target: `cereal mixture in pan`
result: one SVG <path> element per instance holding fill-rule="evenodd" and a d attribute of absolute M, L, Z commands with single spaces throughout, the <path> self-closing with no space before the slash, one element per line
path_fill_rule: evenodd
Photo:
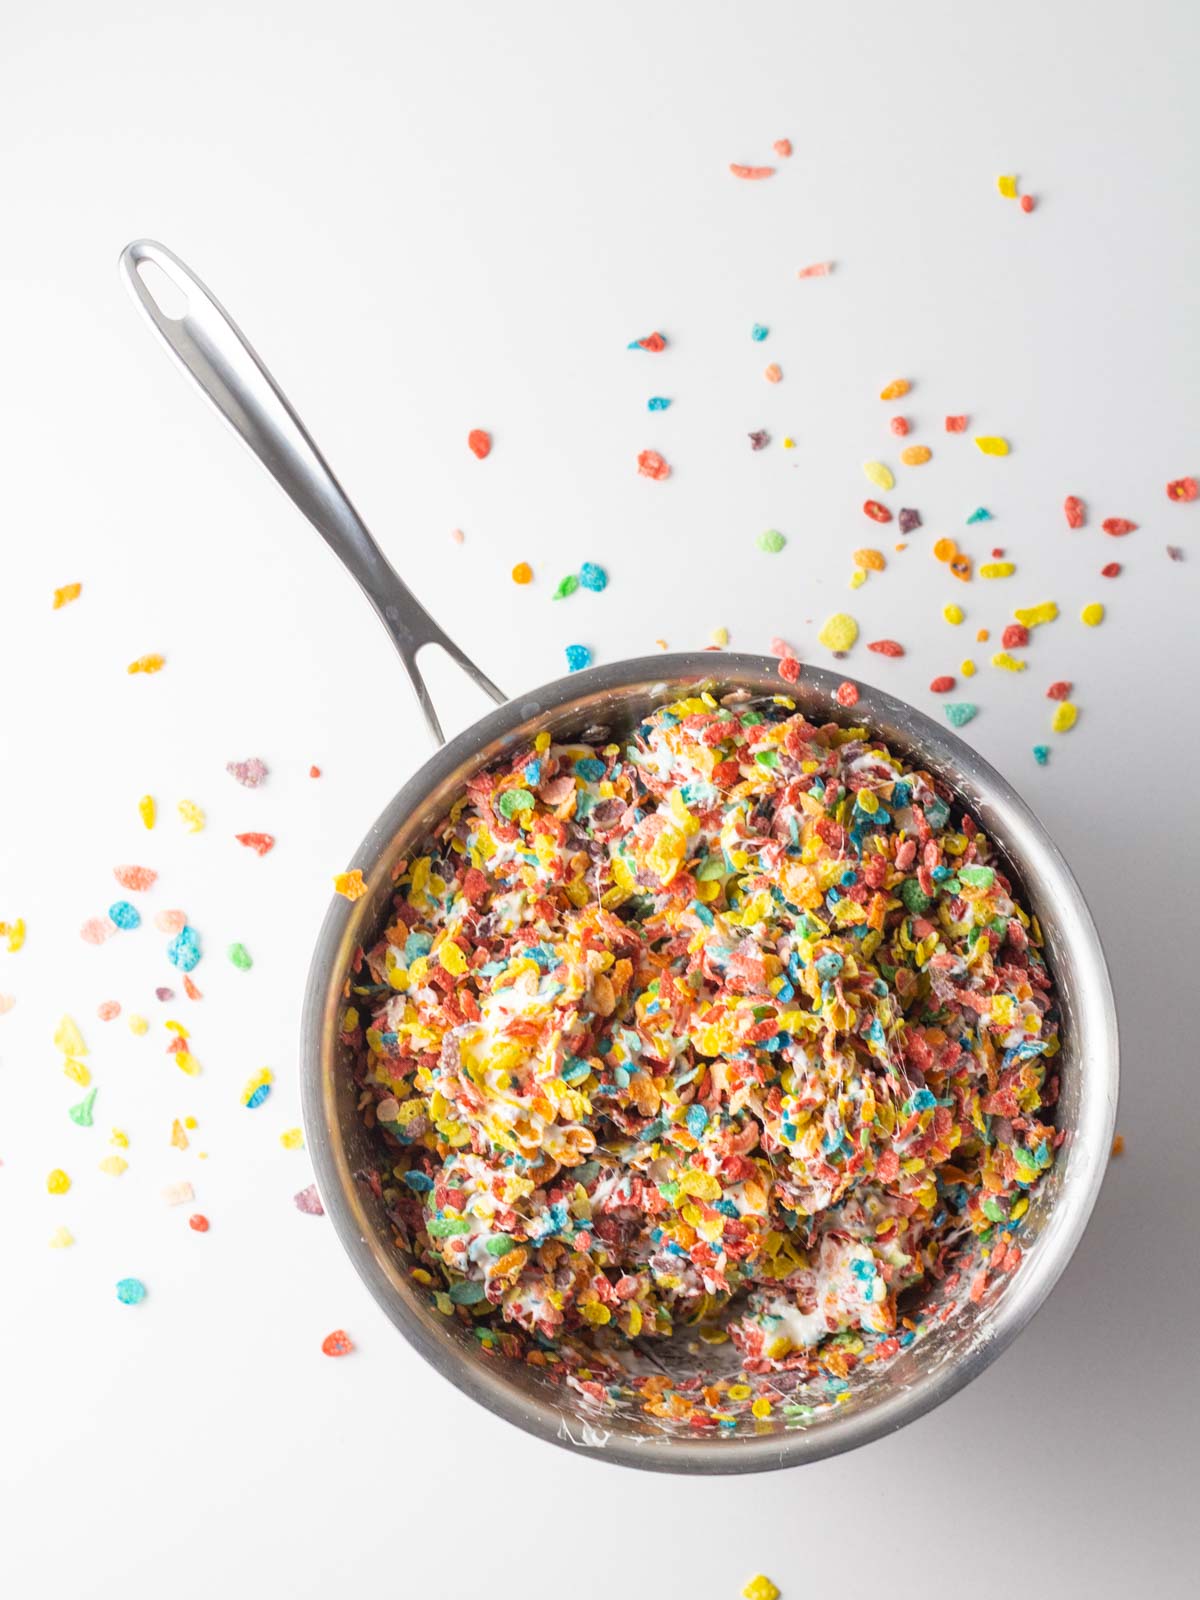
<path fill-rule="evenodd" d="M 378 1179 L 401 1242 L 441 1307 L 513 1353 L 642 1350 L 686 1326 L 711 1343 L 733 1340 L 745 1372 L 846 1370 L 906 1342 L 903 1292 L 953 1271 L 964 1242 L 991 1244 L 992 1268 L 1011 1271 L 1021 1253 L 1008 1237 L 1054 1156 L 1058 1010 L 1038 931 L 979 827 L 927 773 L 912 769 L 861 728 L 811 725 L 788 698 L 721 703 L 704 692 L 654 713 L 622 746 L 555 745 L 545 732 L 509 766 L 477 775 L 422 855 L 400 866 L 390 925 L 354 975 L 343 1035 L 357 1049 L 363 1112 L 388 1146 Z"/>

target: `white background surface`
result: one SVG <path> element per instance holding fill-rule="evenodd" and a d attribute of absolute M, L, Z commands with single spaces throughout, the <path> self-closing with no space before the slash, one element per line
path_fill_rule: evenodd
<path fill-rule="evenodd" d="M 0 1185 L 0 1583 L 13 1597 L 411 1594 L 733 1597 L 761 1569 L 793 1598 L 965 1583 L 973 1595 L 1185 1593 L 1194 1523 L 1196 700 L 1200 507 L 1168 504 L 1165 481 L 1200 469 L 1195 262 L 1197 10 L 1182 4 L 834 5 L 179 3 L 25 6 L 6 26 L 0 109 L 7 245 L 0 268 L 5 559 L 0 581 L 1 917 L 26 916 L 27 948 L 0 959 Z M 851 670 L 937 711 L 925 687 L 1018 605 L 1054 597 L 1064 618 L 1038 635 L 1021 679 L 981 669 L 969 737 L 1022 788 L 1067 850 L 1109 947 L 1123 1028 L 1125 1158 L 1113 1167 L 1088 1234 L 1052 1301 L 1009 1354 L 944 1409 L 865 1452 L 784 1475 L 721 1481 L 641 1478 L 549 1449 L 479 1411 L 421 1365 L 366 1297 L 328 1226 L 291 1205 L 311 1169 L 277 1137 L 295 1123 L 298 997 L 330 882 L 380 807 L 425 754 L 424 733 L 387 640 L 319 540 L 170 369 L 118 288 L 117 250 L 142 233 L 175 247 L 234 313 L 301 411 L 390 555 L 436 614 L 512 692 L 558 675 L 566 642 L 590 643 L 599 659 L 704 643 L 718 624 L 749 651 L 782 633 L 814 660 L 819 620 L 842 607 L 909 647 L 900 663 L 856 651 Z M 851 597 L 849 551 L 889 541 L 862 519 L 865 457 L 897 458 L 876 391 L 899 373 L 916 380 L 907 408 L 936 458 L 890 499 L 922 508 L 927 531 Z M 92 950 L 75 930 L 119 896 L 109 869 L 126 860 L 160 870 L 144 910 L 183 906 L 205 939 L 201 1005 L 159 1006 L 153 986 L 176 982 L 152 925 Z M 63 1009 L 82 1024 L 99 1093 L 94 1129 L 75 1128 L 51 1033 Z M 928 555 L 936 532 L 1010 552 L 1018 578 L 962 591 Z M 1047 682 L 1073 678 L 1082 719 L 1040 771 L 1029 748 L 1048 734 Z M 162 1016 L 184 1014 L 204 1075 L 186 1080 L 163 1053 Z M 939 431 L 947 410 L 1014 441 L 999 463 Z M 554 583 L 586 558 L 608 566 L 610 590 L 551 606 Z M 797 153 L 768 184 L 736 183 L 726 163 L 766 161 L 782 135 Z M 213 1228 L 196 1236 L 160 1190 L 186 1176 Z M 130 1133 L 129 1171 L 116 1181 L 96 1171 L 114 1125 Z M 256 753 L 272 768 L 261 791 L 238 789 L 223 764 Z M 262 1110 L 241 1109 L 242 1082 L 267 1063 L 279 1082 Z M 669 484 L 638 479 L 633 458 L 656 445 L 675 466 Z M 995 193 L 1004 170 L 1040 199 L 1029 217 Z M 1091 528 L 1068 534 L 1059 508 L 1072 491 L 1094 508 Z M 209 812 L 204 834 L 184 834 L 173 808 L 186 795 Z M 134 1273 L 150 1287 L 141 1309 L 118 1305 L 113 1282 Z M 329 1362 L 318 1346 L 339 1325 L 353 1333 L 355 1356 Z M 159 677 L 127 677 L 125 663 L 152 649 L 169 656 Z M 231 842 L 245 828 L 278 835 L 265 861 Z M 187 1153 L 167 1144 L 172 1117 L 200 1120 Z M 658 358 L 624 349 L 656 327 L 672 341 Z M 51 589 L 78 578 L 83 599 L 53 615 Z M 1115 513 L 1141 523 L 1120 545 L 1097 527 Z M 472 426 L 495 431 L 486 464 L 464 448 Z M 149 790 L 162 818 L 147 836 L 134 808 Z M 836 275 L 801 284 L 795 268 L 828 257 Z M 222 955 L 237 938 L 256 958 L 243 976 Z M 778 558 L 754 547 L 766 526 L 790 539 Z M 1093 597 L 1110 606 L 1098 631 L 1077 622 Z M 75 1179 L 61 1200 L 44 1189 L 56 1164 Z M 939 615 L 953 597 L 971 614 L 956 632 Z M 523 558 L 538 582 L 518 591 L 506 575 Z M 447 720 L 460 727 L 478 707 L 460 693 Z M 745 434 L 765 425 L 775 442 L 752 455 Z M 101 1025 L 95 1006 L 112 996 L 126 1013 Z M 77 1246 L 46 1248 L 61 1222 Z M 979 503 L 997 520 L 963 528 Z"/>

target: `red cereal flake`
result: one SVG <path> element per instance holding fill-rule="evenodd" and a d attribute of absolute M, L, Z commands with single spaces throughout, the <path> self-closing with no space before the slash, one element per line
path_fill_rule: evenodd
<path fill-rule="evenodd" d="M 993 559 L 1002 559 L 1004 555 L 1004 551 L 1003 547 L 993 547 L 991 551 L 991 555 Z"/>
<path fill-rule="evenodd" d="M 80 935 L 84 942 L 97 946 L 103 943 L 115 933 L 116 929 L 112 922 L 107 917 L 93 917 L 86 920 L 80 928 Z"/>
<path fill-rule="evenodd" d="M 729 167 L 731 174 L 740 179 L 747 180 L 762 180 L 774 175 L 776 169 L 772 167 L 757 167 L 731 163 Z"/>
<path fill-rule="evenodd" d="M 670 476 L 671 469 L 668 463 L 657 451 L 645 450 L 637 457 L 639 474 L 660 482 Z"/>
<path fill-rule="evenodd" d="M 868 643 L 867 649 L 875 653 L 894 658 L 902 657 L 905 653 L 903 646 L 895 640 L 885 638 Z"/>
<path fill-rule="evenodd" d="M 1137 529 L 1138 524 L 1127 519 L 1114 517 L 1106 519 L 1102 523 L 1103 530 L 1111 536 L 1124 536 Z"/>
<path fill-rule="evenodd" d="M 1196 479 L 1192 477 L 1186 477 L 1167 483 L 1167 495 L 1171 500 L 1181 502 L 1188 502 L 1196 500 L 1200 490 Z"/>
<path fill-rule="evenodd" d="M 945 432 L 950 433 L 966 433 L 969 421 L 968 415 L 946 415 L 945 420 Z"/>
<path fill-rule="evenodd" d="M 776 636 L 770 640 L 769 647 L 772 654 L 781 658 L 786 658 L 797 654 L 794 648 L 788 641 Z"/>
<path fill-rule="evenodd" d="M 484 459 L 490 454 L 492 447 L 492 437 L 487 431 L 480 429 L 472 429 L 468 435 L 468 445 L 473 454 L 479 459 Z"/>
<path fill-rule="evenodd" d="M 100 1020 L 107 1021 L 115 1019 L 121 1012 L 121 1004 L 114 1000 L 108 1000 L 100 1003 L 97 1008 L 97 1015 Z"/>
<path fill-rule="evenodd" d="M 1036 202 L 1034 197 L 1029 194 L 1025 194 L 1020 197 L 1019 203 L 1021 211 L 1027 214 L 1032 212 L 1035 208 Z"/>
<path fill-rule="evenodd" d="M 892 519 L 892 512 L 884 505 L 874 500 L 869 499 L 863 503 L 863 511 L 870 518 L 879 523 L 889 523 Z"/>
<path fill-rule="evenodd" d="M 308 774 L 311 779 L 315 779 L 320 778 L 322 774 L 322 770 L 319 766 L 311 765 Z"/>
<path fill-rule="evenodd" d="M 855 684 L 844 680 L 835 691 L 835 697 L 840 706 L 849 708 L 857 704 L 859 697 L 859 690 Z"/>
<path fill-rule="evenodd" d="M 890 419 L 890 430 L 895 435 L 903 437 L 909 434 L 911 425 L 908 419 L 901 415 L 896 415 Z"/>
<path fill-rule="evenodd" d="M 1122 567 L 1120 563 L 1114 562 L 1109 562 L 1102 567 L 1100 575 L 1106 578 L 1115 578 L 1121 573 Z"/>
<path fill-rule="evenodd" d="M 1075 496 L 1068 496 L 1064 502 L 1064 511 L 1068 525 L 1072 529 L 1078 529 L 1084 526 L 1086 518 L 1086 510 L 1085 503 L 1079 498 Z"/>
<path fill-rule="evenodd" d="M 1060 680 L 1051 684 L 1046 691 L 1047 697 L 1057 701 L 1062 701 L 1067 699 L 1072 691 L 1073 685 L 1070 681 Z"/>
<path fill-rule="evenodd" d="M 793 152 L 793 146 L 789 139 L 784 138 L 775 141 L 773 145 L 773 149 L 776 155 L 784 159 L 789 158 Z"/>
<path fill-rule="evenodd" d="M 121 886 L 132 891 L 147 891 L 156 881 L 158 875 L 156 871 L 147 867 L 132 865 L 115 866 L 112 873 Z"/>
<path fill-rule="evenodd" d="M 793 656 L 786 656 L 779 661 L 778 672 L 780 677 L 783 681 L 793 684 L 798 681 L 801 670 L 801 666 L 798 660 Z"/>
<path fill-rule="evenodd" d="M 183 980 L 185 992 L 188 998 L 194 1001 L 198 1001 L 203 998 L 201 993 L 189 975 L 185 974 Z"/>
<path fill-rule="evenodd" d="M 261 857 L 269 853 L 274 847 L 276 842 L 275 837 L 267 833 L 249 832 L 235 835 L 237 842 L 253 850 Z"/>
<path fill-rule="evenodd" d="M 200 1233 L 206 1233 L 210 1227 L 209 1219 L 204 1214 L 196 1213 L 188 1218 L 190 1230 Z"/>
<path fill-rule="evenodd" d="M 659 353 L 665 349 L 667 341 L 661 332 L 655 331 L 649 335 L 635 340 L 630 348 L 637 348 L 653 353 Z"/>
<path fill-rule="evenodd" d="M 811 264 L 798 270 L 797 275 L 798 279 L 818 278 L 830 275 L 834 268 L 834 261 L 824 261 Z"/>
<path fill-rule="evenodd" d="M 333 1357 L 344 1356 L 353 1350 L 354 1346 L 348 1334 L 343 1330 L 332 1331 L 323 1341 L 321 1347 L 324 1354 Z"/>
<path fill-rule="evenodd" d="M 1002 647 L 1007 650 L 1028 646 L 1030 636 L 1029 630 L 1025 625 L 1018 623 L 1011 623 L 1005 627 L 1001 638 Z"/>
<path fill-rule="evenodd" d="M 939 694 L 951 692 L 956 687 L 956 680 L 954 676 L 948 675 L 941 675 L 933 679 L 930 683 L 929 688 L 931 692 Z"/>

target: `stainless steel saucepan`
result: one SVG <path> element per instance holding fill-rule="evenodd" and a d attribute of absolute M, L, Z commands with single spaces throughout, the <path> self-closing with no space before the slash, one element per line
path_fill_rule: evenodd
<path fill-rule="evenodd" d="M 949 1298 L 924 1325 L 925 1335 L 888 1360 L 854 1370 L 842 1395 L 808 1407 L 775 1407 L 770 1418 L 712 1436 L 646 1414 L 637 1404 L 604 1412 L 530 1366 L 486 1352 L 458 1321 L 440 1316 L 397 1252 L 383 1203 L 357 1174 L 378 1165 L 381 1151 L 358 1117 L 351 1059 L 339 1040 L 339 1018 L 356 950 L 371 947 L 388 918 L 394 861 L 413 852 L 477 771 L 523 746 L 542 728 L 565 741 L 601 725 L 618 738 L 656 707 L 706 683 L 718 697 L 737 690 L 767 696 L 782 690 L 772 658 L 703 652 L 634 659 L 575 673 L 509 701 L 434 622 L 388 563 L 286 399 L 234 324 L 195 276 L 164 246 L 143 239 L 126 247 L 119 265 L 137 304 L 178 362 L 322 535 L 367 595 L 395 644 L 439 749 L 386 805 L 350 864 L 361 869 L 370 892 L 355 903 L 335 897 L 319 934 L 304 999 L 301 1071 L 306 1132 L 325 1209 L 362 1278 L 398 1329 L 441 1374 L 498 1415 L 547 1440 L 628 1466 L 694 1473 L 757 1471 L 807 1462 L 861 1445 L 924 1414 L 977 1376 L 1028 1323 L 1062 1273 L 1085 1227 L 1104 1174 L 1113 1132 L 1118 1082 L 1118 1025 L 1105 960 L 1089 910 L 1066 862 L 1037 819 L 1007 782 L 960 739 L 903 702 L 864 684 L 852 718 L 951 786 L 1003 852 L 1042 926 L 1063 1012 L 1058 1159 L 1030 1205 L 1019 1238 L 1026 1254 L 1018 1271 L 992 1285 L 978 1304 Z M 416 658 L 428 643 L 439 643 L 497 703 L 497 708 L 446 745 Z M 810 720 L 838 718 L 835 675 L 807 666 L 789 693 Z M 685 1331 L 659 1360 L 677 1377 L 711 1369 L 729 1347 L 692 1346 Z M 178 315 L 167 316 L 151 287 L 155 269 L 179 298 Z"/>

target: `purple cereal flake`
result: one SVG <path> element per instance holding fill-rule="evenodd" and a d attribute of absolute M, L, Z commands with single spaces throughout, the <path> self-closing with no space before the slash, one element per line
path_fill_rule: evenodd
<path fill-rule="evenodd" d="M 764 430 L 757 430 L 749 433 L 748 437 L 751 443 L 752 450 L 756 452 L 762 450 L 769 443 L 770 437 L 768 433 Z"/>
<path fill-rule="evenodd" d="M 917 510 L 909 508 L 902 508 L 898 515 L 898 524 L 901 534 L 907 534 L 922 525 L 921 517 Z"/>
<path fill-rule="evenodd" d="M 157 987 L 155 990 L 156 999 L 166 1004 L 175 998 L 175 991 L 168 987 Z"/>
<path fill-rule="evenodd" d="M 1182 562 L 1185 558 L 1185 553 L 1182 547 L 1172 545 L 1168 545 L 1166 549 L 1169 559 L 1176 562 Z"/>
<path fill-rule="evenodd" d="M 226 764 L 226 771 L 240 784 L 249 788 L 256 788 L 267 778 L 268 770 L 264 762 L 255 756 L 242 761 L 233 761 Z"/>
<path fill-rule="evenodd" d="M 301 1212 L 311 1215 L 324 1215 L 324 1210 L 319 1197 L 316 1185 L 312 1184 L 299 1192 L 294 1197 L 294 1203 Z"/>

